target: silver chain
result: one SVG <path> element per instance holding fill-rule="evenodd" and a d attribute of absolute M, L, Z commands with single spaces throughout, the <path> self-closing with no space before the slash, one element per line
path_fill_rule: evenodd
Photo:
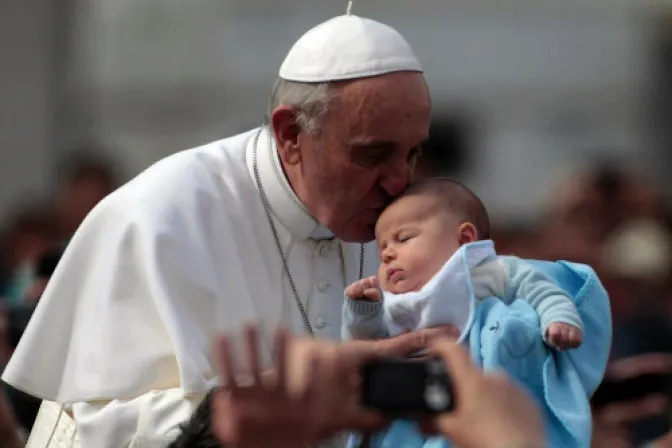
<path fill-rule="evenodd" d="M 255 179 L 258 186 L 261 201 L 271 229 L 276 245 L 279 254 L 293 294 L 296 303 L 300 313 L 306 330 L 311 337 L 314 337 L 314 332 L 306 311 L 300 298 L 292 276 L 290 272 L 287 260 L 283 252 L 278 233 L 273 220 L 270 205 L 264 190 L 259 173 L 257 158 L 258 143 L 263 127 L 256 133 L 252 149 L 253 153 L 252 155 L 253 159 L 252 163 Z M 364 244 L 360 244 L 359 280 L 363 279 L 364 263 Z"/>

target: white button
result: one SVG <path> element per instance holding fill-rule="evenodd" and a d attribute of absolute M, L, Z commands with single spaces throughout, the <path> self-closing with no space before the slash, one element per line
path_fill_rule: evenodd
<path fill-rule="evenodd" d="M 318 317 L 315 322 L 315 324 L 316 328 L 321 329 L 325 327 L 326 326 L 326 322 L 324 318 Z"/>
<path fill-rule="evenodd" d="M 323 292 L 327 290 L 330 286 L 330 284 L 328 281 L 324 280 L 319 280 L 317 284 L 318 289 Z"/>

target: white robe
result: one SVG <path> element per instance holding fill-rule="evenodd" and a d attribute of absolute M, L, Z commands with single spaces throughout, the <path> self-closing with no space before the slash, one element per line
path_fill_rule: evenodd
<path fill-rule="evenodd" d="M 218 382 L 211 358 L 211 343 L 218 332 L 226 331 L 237 337 L 243 325 L 252 322 L 262 325 L 264 363 L 269 368 L 272 331 L 282 325 L 304 335 L 304 326 L 279 256 L 252 172 L 252 144 L 257 130 L 173 155 L 159 162 L 101 202 L 80 227 L 53 276 L 18 347 L 1 378 L 13 386 L 45 400 L 28 447 L 75 446 L 102 448 L 164 446 L 176 436 L 179 424 L 186 421 L 204 394 Z M 317 337 L 339 339 L 344 286 L 358 278 L 360 244 L 340 244 L 306 212 L 284 177 L 271 136 L 264 129 L 258 144 L 259 173 L 274 214 L 274 221 L 298 291 Z M 364 275 L 375 275 L 379 262 L 376 248 L 366 245 Z M 234 345 L 239 353 L 243 346 L 238 336 Z"/>

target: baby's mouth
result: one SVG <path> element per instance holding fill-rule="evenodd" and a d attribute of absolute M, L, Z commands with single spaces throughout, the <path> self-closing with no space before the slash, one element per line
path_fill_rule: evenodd
<path fill-rule="evenodd" d="M 403 270 L 398 268 L 388 268 L 387 271 L 387 277 L 389 281 L 394 282 L 398 281 L 401 277 L 403 274 Z"/>

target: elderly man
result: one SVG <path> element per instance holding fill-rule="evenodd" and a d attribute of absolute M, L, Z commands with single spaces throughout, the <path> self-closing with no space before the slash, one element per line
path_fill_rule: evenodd
<path fill-rule="evenodd" d="M 264 369 L 271 367 L 270 338 L 277 327 L 288 327 L 295 333 L 338 340 L 343 287 L 360 277 L 376 273 L 379 261 L 376 248 L 365 243 L 374 240 L 374 225 L 383 207 L 407 186 L 419 149 L 429 132 L 430 99 L 420 64 L 407 42 L 394 29 L 377 22 L 348 14 L 316 26 L 295 43 L 283 63 L 271 97 L 266 126 L 163 159 L 104 200 L 89 215 L 70 243 L 2 379 L 10 384 L 45 400 L 29 441 L 29 447 L 62 446 L 105 447 L 167 446 L 217 379 L 211 357 L 211 342 L 217 332 L 238 333 L 243 323 L 256 322 L 261 326 Z M 425 336 L 409 334 L 384 343 L 390 351 L 403 353 L 421 349 Z"/>

